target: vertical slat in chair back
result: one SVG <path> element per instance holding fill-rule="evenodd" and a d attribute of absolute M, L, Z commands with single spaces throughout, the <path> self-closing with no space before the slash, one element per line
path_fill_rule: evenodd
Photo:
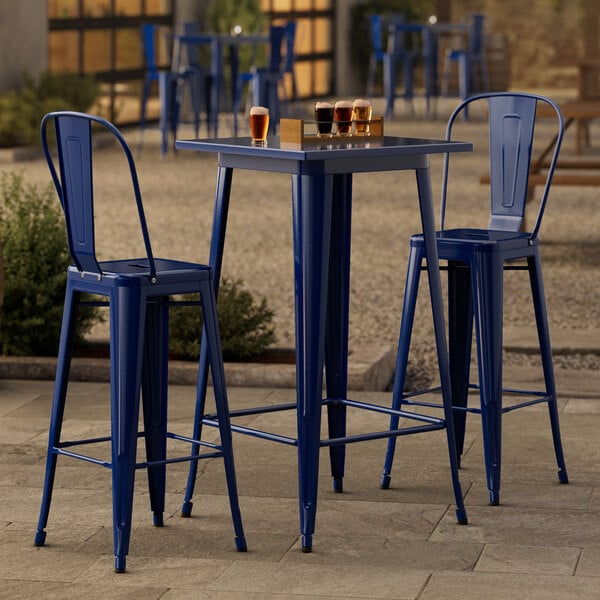
<path fill-rule="evenodd" d="M 490 172 L 491 216 L 488 228 L 498 230 L 519 231 L 523 220 L 527 195 L 537 100 L 533 98 L 521 96 L 501 96 L 489 98 L 490 149 Z"/>
<path fill-rule="evenodd" d="M 54 176 L 54 182 L 63 207 L 70 253 L 79 270 L 100 273 L 101 271 L 96 258 L 95 248 L 92 158 L 91 123 L 87 120 L 72 116 L 63 116 L 54 120 L 60 175 L 60 180 Z M 46 157 L 55 173 L 49 152 Z"/>

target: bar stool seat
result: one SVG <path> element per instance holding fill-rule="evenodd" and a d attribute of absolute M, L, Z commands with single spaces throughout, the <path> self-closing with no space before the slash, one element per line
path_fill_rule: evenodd
<path fill-rule="evenodd" d="M 42 122 L 42 146 L 65 216 L 69 249 L 74 262 L 67 270 L 67 283 L 51 415 L 44 486 L 35 545 L 44 545 L 58 455 L 76 458 L 111 469 L 112 479 L 115 572 L 124 572 L 130 541 L 135 471 L 142 468 L 147 470 L 153 522 L 157 526 L 163 526 L 166 464 L 217 457 L 223 457 L 237 550 L 244 551 L 246 547 L 237 493 L 228 408 L 221 352 L 212 269 L 206 265 L 153 257 L 132 153 L 119 131 L 111 124 L 100 117 L 74 112 L 54 112 L 45 116 Z M 219 421 L 220 443 L 201 441 L 198 428 L 190 438 L 167 431 L 168 335 L 168 307 L 177 303 L 171 296 L 189 293 L 198 294 L 199 300 L 190 304 L 203 308 L 203 337 L 209 359 Z M 61 434 L 78 309 L 89 304 L 108 306 L 110 315 L 110 398 L 111 430 L 109 436 L 63 441 Z M 127 159 L 146 253 L 143 257 L 103 261 L 97 261 L 94 225 L 94 206 L 92 176 L 92 125 L 103 133 L 107 131 L 115 137 Z M 75 447 L 108 442 L 111 448 L 110 461 L 75 451 Z M 178 457 L 167 457 L 167 439 L 191 444 L 191 451 Z M 47 127 L 53 122 L 58 154 L 58 171 L 49 149 Z M 137 439 L 143 435 L 146 446 L 146 462 L 136 461 Z M 143 399 L 144 431 L 138 434 L 140 391 Z M 89 300 L 89 294 L 104 300 Z"/>

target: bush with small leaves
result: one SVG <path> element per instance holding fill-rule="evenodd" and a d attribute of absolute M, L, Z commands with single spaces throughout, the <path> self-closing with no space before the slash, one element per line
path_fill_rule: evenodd
<path fill-rule="evenodd" d="M 243 281 L 223 279 L 219 288 L 218 303 L 219 322 L 223 355 L 226 360 L 243 360 L 259 354 L 276 341 L 274 329 L 272 325 L 273 313 L 268 307 L 265 297 L 257 304 L 250 292 L 243 288 Z M 197 359 L 199 354 L 199 342 L 202 330 L 202 318 L 200 311 L 181 306 L 172 308 L 170 316 L 170 348 L 172 353 L 183 358 Z M 197 296 L 185 295 L 180 299 L 188 301 L 197 300 Z"/>
<path fill-rule="evenodd" d="M 4 273 L 4 294 L 0 327 L 0 346 L 2 354 L 19 355 L 56 355 L 58 346 L 66 281 L 66 268 L 71 263 L 65 235 L 64 222 L 58 201 L 50 186 L 41 192 L 34 186 L 25 184 L 21 174 L 6 172 L 0 178 L 0 241 L 3 251 Z M 79 312 L 76 335 L 79 340 L 100 317 L 98 310 L 91 307 L 82 307 Z"/>

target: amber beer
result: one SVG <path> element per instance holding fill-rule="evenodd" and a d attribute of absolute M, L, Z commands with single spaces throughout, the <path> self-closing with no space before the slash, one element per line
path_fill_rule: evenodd
<path fill-rule="evenodd" d="M 369 135 L 370 131 L 369 128 L 369 124 L 371 120 L 372 112 L 370 100 L 356 99 L 353 104 L 353 119 L 356 135 Z"/>
<path fill-rule="evenodd" d="M 331 102 L 323 101 L 315 103 L 315 119 L 319 136 L 323 137 L 327 137 L 331 135 L 332 126 L 334 114 L 334 106 Z"/>
<path fill-rule="evenodd" d="M 337 133 L 343 136 L 347 136 L 351 135 L 352 117 L 352 110 L 353 112 L 352 102 L 342 100 L 336 102 L 334 106 L 334 119 L 337 124 Z"/>
<path fill-rule="evenodd" d="M 269 113 L 268 108 L 260 106 L 253 106 L 250 110 L 249 122 L 252 139 L 252 143 L 255 145 L 265 145 L 269 124 Z"/>

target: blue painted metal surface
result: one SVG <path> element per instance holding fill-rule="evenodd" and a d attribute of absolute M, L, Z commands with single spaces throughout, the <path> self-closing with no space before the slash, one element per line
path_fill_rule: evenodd
<path fill-rule="evenodd" d="M 58 455 L 66 455 L 100 464 L 112 470 L 112 486 L 115 571 L 124 572 L 129 548 L 135 469 L 147 468 L 154 525 L 163 525 L 166 463 L 186 460 L 195 465 L 200 458 L 223 457 L 237 548 L 244 551 L 246 547 L 238 501 L 231 438 L 231 433 L 216 312 L 216 302 L 212 269 L 205 265 L 153 257 L 135 167 L 130 149 L 116 128 L 99 117 L 71 112 L 57 112 L 46 115 L 42 122 L 42 146 L 65 214 L 69 247 L 74 263 L 67 271 L 67 285 L 52 408 L 44 489 L 35 544 L 44 546 L 54 478 Z M 199 434 L 186 440 L 192 443 L 192 452 L 178 458 L 166 458 L 166 438 L 187 439 L 167 432 L 168 310 L 173 303 L 168 297 L 183 293 L 197 293 L 203 310 L 203 344 L 204 360 L 211 368 L 220 432 L 220 445 L 203 443 Z M 99 439 L 61 440 L 61 431 L 75 331 L 75 320 L 78 307 L 87 304 L 82 299 L 82 294 L 94 294 L 105 298 L 110 311 L 111 427 L 111 459 L 108 463 L 64 448 L 96 443 Z M 96 258 L 92 174 L 92 123 L 114 134 L 129 164 L 133 187 L 146 253 L 143 257 L 99 262 Z M 140 390 L 142 391 L 147 462 L 136 463 Z M 58 171 L 48 146 L 47 126 L 54 123 L 58 154 Z M 211 451 L 199 453 L 205 446 Z"/>
<path fill-rule="evenodd" d="M 458 452 L 463 452 L 466 410 L 481 413 L 487 482 L 491 504 L 499 504 L 501 464 L 501 432 L 502 412 L 545 401 L 548 406 L 560 482 L 566 483 L 568 479 L 561 443 L 553 366 L 540 258 L 538 236 L 564 132 L 564 122 L 559 109 L 553 101 L 538 95 L 513 93 L 477 95 L 462 103 L 450 117 L 446 137 L 451 140 L 454 123 L 473 102 L 485 103 L 489 113 L 491 182 L 490 199 L 490 217 L 488 229 L 444 229 L 449 168 L 448 155 L 444 167 L 441 209 L 441 231 L 436 234 L 439 257 L 448 261 L 449 289 L 449 343 L 453 401 L 457 414 L 454 421 Z M 503 296 L 503 273 L 507 262 L 525 258 L 531 286 L 545 385 L 544 391 L 503 389 L 502 372 Z M 521 231 L 525 210 L 537 103 L 549 104 L 555 111 L 557 140 L 548 171 L 548 178 L 539 203 L 538 213 L 531 232 Z M 426 239 L 420 233 L 411 240 L 392 406 L 397 410 L 404 404 L 425 404 L 408 397 L 403 391 L 421 267 L 426 257 Z M 473 321 L 476 330 L 480 409 L 468 409 L 469 370 Z M 502 407 L 502 396 L 510 391 L 535 398 L 509 407 Z M 381 483 L 389 485 L 395 443 L 390 439 Z M 392 416 L 391 427 L 397 426 L 397 420 Z"/>
<path fill-rule="evenodd" d="M 345 426 L 346 408 L 367 408 L 347 398 L 348 310 L 352 192 L 352 173 L 403 170 L 416 171 L 420 211 L 428 260 L 437 265 L 434 215 L 429 172 L 429 154 L 472 151 L 472 143 L 388 137 L 368 141 L 350 142 L 339 148 L 282 144 L 276 136 L 268 137 L 267 147 L 252 147 L 249 138 L 176 141 L 176 148 L 219 153 L 219 165 L 210 255 L 210 264 L 218 281 L 222 261 L 233 169 L 244 169 L 292 174 L 292 201 L 296 328 L 297 410 L 297 439 L 235 425 L 233 430 L 271 440 L 297 446 L 300 526 L 303 551 L 311 551 L 315 524 L 320 447 L 330 447 L 334 490 L 343 491 L 344 447 L 348 443 L 446 428 L 458 522 L 467 521 L 458 474 L 458 461 L 455 445 L 446 338 L 439 270 L 429 270 L 437 350 L 446 409 L 444 417 L 422 420 L 414 427 L 347 436 Z M 328 408 L 329 438 L 321 440 L 320 435 L 321 412 L 324 405 Z M 377 407 L 370 410 L 386 410 L 390 414 L 408 419 L 416 418 L 414 414 Z M 187 496 L 193 492 L 195 466 L 191 464 Z M 256 413 L 291 408 L 286 405 L 255 409 Z M 323 370 L 325 365 L 328 397 L 322 398 Z M 197 418 L 199 422 L 203 411 L 203 394 L 199 394 Z M 214 425 L 218 420 L 216 415 L 207 415 L 203 424 Z M 238 414 L 255 414 L 245 410 Z"/>

